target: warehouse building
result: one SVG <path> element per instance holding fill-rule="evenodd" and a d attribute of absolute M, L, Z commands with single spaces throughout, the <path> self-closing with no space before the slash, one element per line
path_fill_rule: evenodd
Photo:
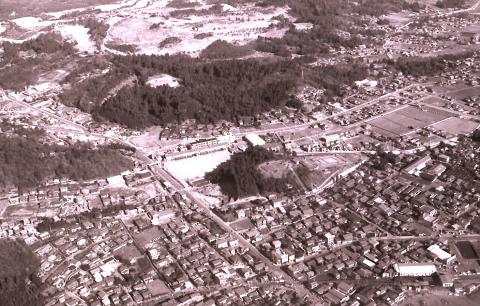
<path fill-rule="evenodd" d="M 398 263 L 394 265 L 395 272 L 400 276 L 430 276 L 435 273 L 437 272 L 436 267 L 433 263 Z"/>

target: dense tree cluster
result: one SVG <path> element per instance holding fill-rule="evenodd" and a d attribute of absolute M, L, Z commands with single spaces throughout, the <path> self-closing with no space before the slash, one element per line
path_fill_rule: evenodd
<path fill-rule="evenodd" d="M 63 40 L 63 38 L 60 34 L 52 32 L 44 33 L 39 35 L 35 38 L 18 44 L 4 41 L 2 45 L 4 50 L 4 61 L 9 61 L 17 57 L 18 53 L 22 51 L 33 51 L 38 54 L 44 53 L 49 54 L 61 51 L 67 54 L 71 54 L 74 52 L 73 45 Z"/>
<path fill-rule="evenodd" d="M 271 53 L 278 56 L 285 57 L 289 57 L 291 56 L 291 52 L 288 48 L 283 39 L 277 38 L 270 38 L 258 37 L 256 41 L 254 42 L 253 47 L 256 51 Z"/>
<path fill-rule="evenodd" d="M 357 80 L 362 80 L 368 77 L 368 69 L 365 65 L 355 62 L 348 64 L 342 64 L 317 67 L 309 70 L 305 70 L 306 78 L 312 85 L 317 86 L 326 90 L 325 98 L 330 98 L 334 96 L 342 96 L 345 92 L 345 86 L 351 85 Z"/>
<path fill-rule="evenodd" d="M 394 69 L 401 72 L 406 75 L 419 76 L 430 76 L 438 74 L 444 72 L 449 69 L 456 67 L 456 60 L 463 60 L 472 57 L 473 53 L 471 52 L 466 52 L 462 53 L 456 54 L 451 54 L 429 57 L 402 57 L 395 61 L 391 60 L 386 62 Z"/>
<path fill-rule="evenodd" d="M 387 1 L 369 0 L 362 0 L 357 6 L 346 0 L 265 0 L 256 4 L 262 6 L 279 6 L 288 5 L 291 9 L 291 14 L 298 18 L 298 22 L 307 22 L 313 24 L 313 28 L 307 31 L 296 30 L 292 25 L 283 38 L 275 42 L 275 46 L 277 50 L 284 49 L 288 46 L 294 49 L 295 52 L 304 55 L 308 55 L 328 52 L 330 47 L 339 47 L 352 48 L 362 44 L 371 43 L 379 33 L 368 31 L 364 29 L 365 21 L 361 16 L 372 16 L 377 17 L 382 15 L 407 9 L 414 11 L 418 11 L 422 6 L 416 2 L 411 2 L 403 0 L 391 0 Z M 282 42 L 285 46 L 280 47 Z M 263 44 L 259 46 L 266 48 Z"/>
<path fill-rule="evenodd" d="M 38 132 L 35 131 L 31 133 L 25 133 L 21 136 L 17 135 L 12 135 L 0 134 L 0 186 L 4 187 L 13 185 L 19 188 L 30 188 L 42 183 L 48 178 L 55 177 L 63 177 L 75 180 L 85 180 L 117 174 L 131 167 L 132 163 L 131 160 L 124 156 L 116 149 L 107 146 L 94 149 L 84 143 L 78 143 L 74 145 L 66 147 L 62 146 L 45 144 L 39 141 Z"/>
<path fill-rule="evenodd" d="M 32 85 L 36 82 L 37 78 L 37 74 L 34 68 L 34 64 L 32 59 L 19 59 L 16 65 L 7 66 L 1 70 L 0 77 L 0 87 L 4 89 L 8 89 L 18 91 L 24 90 L 26 86 Z"/>
<path fill-rule="evenodd" d="M 207 9 L 200 9 L 190 8 L 178 9 L 170 12 L 170 16 L 174 18 L 181 18 L 189 16 L 203 16 L 222 13 L 223 12 L 223 8 L 220 4 L 216 4 Z"/>
<path fill-rule="evenodd" d="M 107 74 L 91 78 L 75 83 L 75 77 L 70 78 L 70 82 L 76 84 L 62 94 L 62 102 L 91 113 L 99 120 L 105 119 L 133 128 L 142 128 L 154 125 L 162 125 L 187 119 L 195 119 L 203 123 L 213 123 L 223 119 L 236 123 L 241 116 L 253 116 L 272 109 L 286 106 L 300 108 L 300 103 L 291 95 L 295 88 L 303 82 L 308 82 L 315 86 L 324 87 L 329 97 L 343 94 L 345 88 L 357 80 L 366 78 L 368 71 L 366 67 L 357 63 L 336 65 L 324 67 L 304 67 L 304 79 L 301 78 L 301 62 L 296 60 L 269 60 L 261 62 L 255 59 L 241 60 L 212 60 L 197 59 L 181 55 L 171 56 L 156 56 L 137 55 L 133 56 L 117 56 L 112 60 L 113 66 Z M 181 86 L 173 88 L 168 86 L 153 88 L 146 84 L 148 78 L 163 73 L 168 74 L 180 79 Z M 120 81 L 134 75 L 138 81 L 132 86 L 123 87 L 115 96 L 102 102 Z"/>
<path fill-rule="evenodd" d="M 192 0 L 193 1 L 187 0 L 170 0 L 166 7 L 181 9 L 188 8 L 192 8 L 200 5 L 201 4 L 197 2 Z"/>
<path fill-rule="evenodd" d="M 477 142 L 480 142 L 480 129 L 476 129 L 473 133 L 472 135 L 472 139 Z"/>
<path fill-rule="evenodd" d="M 275 154 L 260 147 L 252 147 L 243 152 L 235 154 L 227 161 L 221 164 L 211 172 L 206 174 L 206 178 L 211 182 L 219 185 L 223 193 L 231 198 L 237 199 L 241 197 L 267 193 L 270 192 L 277 192 L 281 193 L 286 191 L 290 185 L 294 190 L 300 188 L 294 178 L 289 176 L 282 178 L 269 178 L 265 177 L 257 170 L 257 166 L 262 163 L 268 161 L 281 158 L 281 156 L 276 156 Z"/>
<path fill-rule="evenodd" d="M 178 37 L 174 37 L 174 36 L 172 37 L 168 37 L 164 39 L 160 42 L 158 46 L 159 48 L 163 48 L 180 43 L 182 40 Z"/>
<path fill-rule="evenodd" d="M 104 23 L 100 21 L 95 18 L 89 18 L 87 19 L 81 20 L 80 24 L 84 26 L 89 29 L 88 33 L 99 48 L 100 44 L 101 45 L 107 34 L 109 27 L 109 25 Z"/>
<path fill-rule="evenodd" d="M 213 36 L 213 33 L 209 32 L 205 33 L 202 33 L 196 34 L 195 33 L 194 38 L 199 40 L 207 38 Z"/>
<path fill-rule="evenodd" d="M 26 306 L 43 304 L 43 300 L 40 294 L 40 290 L 41 283 L 34 275 L 39 266 L 39 262 L 35 255 L 25 242 L 21 240 L 0 239 L 0 305 L 9 306 L 25 305 Z"/>
<path fill-rule="evenodd" d="M 239 58 L 244 57 L 251 54 L 253 52 L 248 47 L 244 46 L 235 45 L 222 40 L 216 40 L 201 52 L 200 57 L 208 59 L 224 59 Z"/>
<path fill-rule="evenodd" d="M 457 8 L 464 7 L 466 3 L 466 0 L 439 0 L 436 2 L 436 6 L 440 8 Z"/>
<path fill-rule="evenodd" d="M 60 95 L 61 101 L 67 105 L 77 107 L 83 111 L 91 113 L 95 111 L 98 103 L 107 97 L 109 92 L 124 78 L 128 77 L 128 74 L 121 70 L 117 69 L 112 69 L 108 74 L 86 79 L 80 83 L 76 83 L 76 79 L 79 77 L 78 73 L 74 73 L 70 76 L 68 76 L 66 82 L 72 83 L 72 87 L 66 90 Z"/>
<path fill-rule="evenodd" d="M 184 56 L 127 56 L 114 58 L 114 67 L 107 75 L 85 80 L 63 94 L 63 99 L 66 103 L 93 113 L 98 118 L 104 118 L 134 128 L 140 128 L 152 125 L 159 125 L 191 118 L 207 123 L 224 119 L 235 122 L 239 116 L 255 115 L 274 108 L 292 104 L 290 93 L 296 86 L 300 71 L 297 63 L 284 61 L 276 62 L 261 62 L 254 60 L 226 60 L 209 62 Z M 160 73 L 165 73 L 181 79 L 182 86 L 174 88 L 163 86 L 154 89 L 146 84 L 147 78 Z M 135 73 L 140 81 L 134 86 L 124 88 L 100 106 L 100 101 L 105 98 L 111 88 L 115 87 L 120 79 L 128 77 L 131 73 Z"/>
<path fill-rule="evenodd" d="M 121 44 L 107 43 L 106 46 L 108 48 L 119 51 L 125 53 L 134 53 L 137 49 L 138 48 L 134 45 L 130 44 Z"/>
<path fill-rule="evenodd" d="M 49 64 L 58 64 L 58 59 L 68 57 L 75 53 L 75 51 L 72 44 L 63 40 L 63 38 L 58 33 L 51 32 L 39 34 L 36 38 L 18 44 L 5 41 L 1 44 L 4 51 L 3 60 L 0 60 L 0 65 L 2 68 L 0 75 L 0 88 L 18 91 L 22 90 L 27 86 L 35 83 L 40 70 Z M 28 56 L 22 56 L 22 52 L 29 52 Z M 55 63 L 51 62 L 52 58 L 55 58 Z"/>

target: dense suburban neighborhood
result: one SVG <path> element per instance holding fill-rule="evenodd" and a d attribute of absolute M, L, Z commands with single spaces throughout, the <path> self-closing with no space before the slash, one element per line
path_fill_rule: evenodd
<path fill-rule="evenodd" d="M 398 11 L 381 14 L 344 13 L 363 26 L 362 32 L 340 30 L 322 45 L 322 57 L 294 40 L 293 34 L 303 37 L 318 27 L 318 19 L 301 17 L 289 0 L 281 6 L 270 1 L 238 1 L 141 1 L 104 2 L 86 9 L 71 7 L 33 17 L 19 10 L 0 20 L 0 243 L 0 297 L 4 305 L 408 305 L 478 305 L 480 269 L 480 1 L 458 1 L 464 5 L 448 7 L 451 1 L 427 1 L 418 7 L 410 3 Z M 12 87 L 10 79 L 23 73 L 20 64 L 38 74 L 34 83 L 26 79 Z M 236 102 L 232 107 L 205 101 L 213 99 Z M 245 111 L 240 104 L 248 100 L 255 112 Z M 207 84 L 223 78 L 229 80 L 227 85 Z M 53 61 L 61 63 L 44 68 L 36 65 Z M 60 35 L 63 45 L 49 44 Z M 79 87 L 89 94 L 77 97 Z M 223 48 L 219 56 L 214 47 Z"/>

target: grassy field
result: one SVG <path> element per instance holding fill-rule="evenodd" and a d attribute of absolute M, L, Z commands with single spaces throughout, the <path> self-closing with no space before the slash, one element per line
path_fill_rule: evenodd
<path fill-rule="evenodd" d="M 13 18 L 12 13 L 15 13 L 15 18 L 29 16 L 36 16 L 48 12 L 55 12 L 72 9 L 89 7 L 90 6 L 120 2 L 120 0 L 39 0 L 35 1 L 25 0 L 2 0 L 0 3 L 0 19 Z"/>

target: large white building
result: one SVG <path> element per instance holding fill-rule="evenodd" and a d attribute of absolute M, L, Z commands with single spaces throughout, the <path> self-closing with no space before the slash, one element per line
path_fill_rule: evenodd
<path fill-rule="evenodd" d="M 265 142 L 259 135 L 255 134 L 251 133 L 253 134 L 247 134 L 245 137 L 245 139 L 250 145 L 255 146 L 262 146 L 266 144 Z"/>
<path fill-rule="evenodd" d="M 395 272 L 400 276 L 429 276 L 437 272 L 436 267 L 433 263 L 398 263 L 394 265 Z"/>
<path fill-rule="evenodd" d="M 449 262 L 452 258 L 453 257 L 451 254 L 440 248 L 440 246 L 436 244 L 434 244 L 429 247 L 428 246 L 428 251 L 429 251 L 435 256 L 439 259 L 442 260 Z"/>

